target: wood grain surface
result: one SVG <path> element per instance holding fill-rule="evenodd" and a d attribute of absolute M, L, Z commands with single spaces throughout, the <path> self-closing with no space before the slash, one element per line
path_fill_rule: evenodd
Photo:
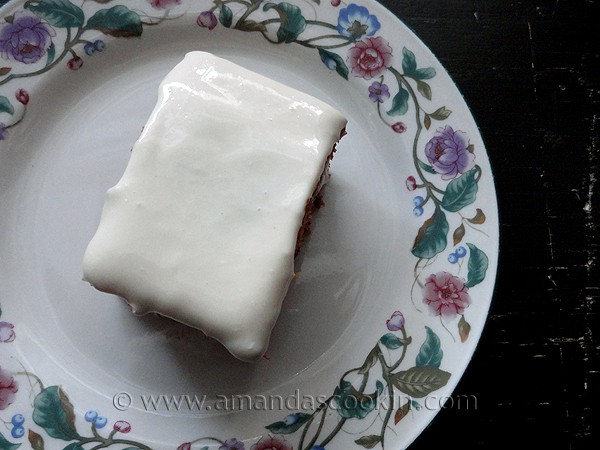
<path fill-rule="evenodd" d="M 598 306 L 600 278 L 598 255 L 598 123 L 600 92 L 600 58 L 597 40 L 600 7 L 596 1 L 426 0 L 402 1 L 380 0 L 423 40 L 446 68 L 464 96 L 480 128 L 492 164 L 498 196 L 500 216 L 500 262 L 492 308 L 477 351 L 453 397 L 471 399 L 445 407 L 410 448 L 427 449 L 442 446 L 453 448 L 518 448 L 589 449 L 596 440 L 593 409 L 598 399 Z"/>

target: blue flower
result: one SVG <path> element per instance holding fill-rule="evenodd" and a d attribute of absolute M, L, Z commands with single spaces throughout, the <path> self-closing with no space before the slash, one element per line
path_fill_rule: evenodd
<path fill-rule="evenodd" d="M 364 36 L 372 36 L 379 30 L 381 26 L 376 16 L 370 14 L 367 8 L 351 3 L 345 8 L 341 9 L 339 13 L 337 29 L 339 33 L 355 40 L 359 39 Z"/>

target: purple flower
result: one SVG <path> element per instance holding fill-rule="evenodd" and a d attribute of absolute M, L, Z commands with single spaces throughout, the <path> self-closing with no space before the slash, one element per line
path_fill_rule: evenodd
<path fill-rule="evenodd" d="M 1 122 L 0 123 L 0 140 L 4 140 L 7 138 L 8 134 L 7 128 L 5 124 Z"/>
<path fill-rule="evenodd" d="M 444 128 L 439 128 L 433 138 L 426 144 L 425 151 L 426 156 L 429 162 L 434 168 L 436 172 L 442 175 L 442 179 L 447 180 L 455 178 L 459 173 L 461 174 L 473 168 L 475 156 L 469 149 L 470 144 L 467 134 L 461 131 L 455 131 L 449 125 Z"/>
<path fill-rule="evenodd" d="M 8 343 L 14 341 L 14 340 L 16 336 L 14 330 L 14 324 L 2 321 L 0 323 L 0 342 L 3 343 Z"/>
<path fill-rule="evenodd" d="M 390 318 L 391 319 L 386 320 L 386 325 L 389 331 L 397 331 L 404 327 L 405 321 L 405 319 L 403 315 L 400 311 L 395 311 Z"/>
<path fill-rule="evenodd" d="M 369 93 L 369 97 L 373 102 L 377 102 L 381 103 L 390 97 L 389 89 L 387 85 L 375 81 L 370 85 L 368 89 Z"/>
<path fill-rule="evenodd" d="M 218 22 L 216 15 L 211 11 L 205 11 L 200 13 L 197 19 L 197 25 L 204 28 L 208 28 L 209 31 L 215 28 Z"/>
<path fill-rule="evenodd" d="M 219 450 L 244 450 L 245 448 L 244 443 L 240 441 L 239 441 L 235 438 L 230 438 L 225 441 L 219 448 Z"/>
<path fill-rule="evenodd" d="M 18 12 L 14 14 L 12 22 L 5 23 L 0 30 L 0 55 L 5 59 L 13 58 L 14 60 L 28 64 L 34 63 L 40 60 L 46 53 L 52 42 L 51 39 L 55 35 L 55 31 L 48 25 L 42 22 L 37 16 L 29 15 L 23 12 Z"/>

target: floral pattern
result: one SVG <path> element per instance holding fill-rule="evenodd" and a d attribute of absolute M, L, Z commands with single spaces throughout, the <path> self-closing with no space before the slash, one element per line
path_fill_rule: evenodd
<path fill-rule="evenodd" d="M 467 238 L 487 221 L 483 209 L 475 208 L 480 179 L 485 175 L 477 162 L 477 150 L 460 123 L 451 123 L 452 111 L 445 104 L 430 108 L 436 98 L 429 82 L 437 76 L 435 68 L 421 65 L 411 49 L 395 47 L 387 40 L 381 22 L 367 7 L 354 3 L 342 5 L 340 1 L 314 2 L 317 19 L 305 14 L 303 3 L 261 0 L 206 0 L 206 8 L 195 17 L 199 32 L 209 32 L 219 27 L 259 34 L 272 45 L 299 45 L 312 50 L 328 70 L 338 74 L 340 82 L 364 82 L 363 93 L 386 131 L 411 142 L 413 167 L 406 181 L 407 191 L 417 194 L 409 206 L 420 225 L 410 251 L 416 260 L 410 296 L 415 312 L 429 311 L 447 332 L 465 342 L 472 328 L 465 317 L 470 306 L 478 301 L 476 286 L 486 279 L 488 255 Z M 329 397 L 310 413 L 293 412 L 265 427 L 265 435 L 249 443 L 237 438 L 202 437 L 179 445 L 178 450 L 217 448 L 221 450 L 323 450 L 345 432 L 348 424 L 358 421 L 364 424 L 354 440 L 358 448 L 383 448 L 390 430 L 408 415 L 419 413 L 421 399 L 446 386 L 452 375 L 444 370 L 441 338 L 428 325 L 415 359 L 406 357 L 413 342 L 405 315 L 397 310 L 381 319 L 382 335 L 359 365 L 343 373 Z M 10 130 L 24 121 L 31 96 L 19 80 L 39 76 L 59 66 L 84 73 L 86 59 L 104 51 L 112 39 L 139 37 L 147 26 L 158 25 L 169 17 L 171 9 L 188 3 L 184 0 L 146 0 L 146 11 L 107 1 L 36 0 L 23 2 L 21 10 L 0 19 L 0 141 L 10 138 Z M 9 410 L 19 392 L 18 377 L 26 377 L 34 407 L 30 415 L 12 414 L 11 438 L 22 439 L 26 432 L 32 448 L 42 448 L 44 440 L 63 440 L 70 450 L 81 450 L 85 444 L 147 449 L 145 444 L 124 438 L 132 429 L 131 423 L 121 419 L 113 421 L 91 409 L 83 417 L 90 431 L 77 429 L 74 408 L 61 386 L 45 386 L 36 375 L 25 371 L 12 373 L 0 368 L 0 410 Z M 19 333 L 11 322 L 1 321 L 0 326 L 0 345 L 11 345 Z M 319 8 L 339 8 L 336 21 L 319 20 Z M 22 444 L 12 443 L 0 431 L 0 447 L 15 449 Z M 446 325 L 456 323 L 454 333 Z M 449 122 L 432 128 L 434 122 Z M 398 402 L 396 394 L 402 394 L 404 400 Z M 443 271 L 431 268 L 443 264 Z M 26 427 L 35 423 L 37 431 Z"/>
<path fill-rule="evenodd" d="M 475 158 L 466 133 L 459 131 L 454 131 L 451 126 L 446 126 L 437 130 L 435 136 L 425 145 L 425 154 L 428 161 L 437 173 L 441 174 L 442 180 L 450 180 L 461 174 L 465 173 L 473 167 Z"/>
<path fill-rule="evenodd" d="M 440 273 L 428 275 L 423 288 L 423 301 L 435 315 L 443 317 L 452 318 L 463 314 L 465 309 L 470 305 L 471 301 L 467 287 L 462 279 L 447 272 L 438 272 Z"/>
<path fill-rule="evenodd" d="M 31 64 L 36 62 L 46 55 L 52 44 L 52 37 L 56 35 L 54 29 L 42 21 L 38 16 L 22 11 L 15 13 L 11 21 L 4 24 L 0 30 L 0 53 L 4 59 L 10 59 L 27 64 Z"/>
<path fill-rule="evenodd" d="M 6 372 L 0 366 L 0 410 L 7 409 L 13 402 L 15 398 L 15 395 L 18 391 L 18 384 L 15 380 L 13 376 Z"/>

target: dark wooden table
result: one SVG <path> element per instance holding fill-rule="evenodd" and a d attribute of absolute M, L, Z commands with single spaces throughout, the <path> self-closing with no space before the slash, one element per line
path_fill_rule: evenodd
<path fill-rule="evenodd" d="M 598 314 L 600 275 L 598 255 L 598 225 L 600 218 L 597 203 L 600 54 L 596 41 L 600 7 L 594 0 L 380 0 L 412 29 L 442 62 L 462 92 L 479 125 L 495 175 L 500 214 L 501 254 L 493 304 L 480 344 L 455 394 L 477 396 L 476 407 L 443 409 L 411 448 L 522 448 L 527 447 L 577 449 L 590 448 L 594 438 L 593 405 L 598 399 Z"/>

